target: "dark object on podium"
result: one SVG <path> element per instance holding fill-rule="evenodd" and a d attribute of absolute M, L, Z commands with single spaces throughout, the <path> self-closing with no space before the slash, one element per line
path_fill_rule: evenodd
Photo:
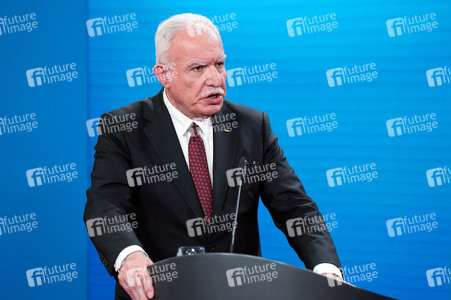
<path fill-rule="evenodd" d="M 276 299 L 285 300 L 316 299 L 376 299 L 381 300 L 390 298 L 383 296 L 330 279 L 307 270 L 254 256 L 225 253 L 210 253 L 171 258 L 161 261 L 149 268 L 155 287 L 156 299 L 161 300 L 229 300 L 249 300 Z"/>

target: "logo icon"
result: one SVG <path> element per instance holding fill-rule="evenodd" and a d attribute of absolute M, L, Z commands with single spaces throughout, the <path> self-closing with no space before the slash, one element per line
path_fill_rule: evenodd
<path fill-rule="evenodd" d="M 293 18 L 295 19 L 290 19 L 286 21 L 287 31 L 288 29 L 288 35 L 291 37 L 299 36 L 302 35 L 302 31 L 301 29 L 303 26 L 304 25 L 303 20 L 302 18 Z"/>
<path fill-rule="evenodd" d="M 389 237 L 393 237 L 402 235 L 403 233 L 402 229 L 404 224 L 403 219 L 401 218 L 393 218 L 395 219 L 390 219 L 386 221 L 386 224 Z"/>
<path fill-rule="evenodd" d="M 201 217 L 197 218 L 191 219 L 186 222 L 188 233 L 189 236 L 191 237 L 200 236 L 204 234 L 205 230 L 203 218 L 199 218 Z"/>
<path fill-rule="evenodd" d="M 143 85 L 145 81 L 144 74 L 144 69 L 142 68 L 137 68 L 133 69 L 130 69 L 126 71 L 126 74 L 129 87 L 132 87 L 139 86 Z"/>
<path fill-rule="evenodd" d="M 326 71 L 327 81 L 328 79 L 328 85 L 331 87 L 339 86 L 343 85 L 344 81 L 344 73 L 343 68 L 337 68 L 333 69 L 330 69 Z"/>
<path fill-rule="evenodd" d="M 95 19 L 90 19 L 86 21 L 87 31 L 88 29 L 88 35 L 91 37 L 99 36 L 103 34 L 104 28 L 104 20 L 101 18 L 93 18 Z"/>
<path fill-rule="evenodd" d="M 388 133 L 389 136 L 392 137 L 401 136 L 403 133 L 403 129 L 404 123 L 402 118 L 393 118 L 395 119 L 390 119 L 386 121 L 386 125 Z"/>
<path fill-rule="evenodd" d="M 140 186 L 144 184 L 145 180 L 144 176 L 144 172 L 143 168 L 134 168 L 136 169 L 131 169 L 126 171 L 127 180 L 130 187 Z"/>
<path fill-rule="evenodd" d="M 291 137 L 298 136 L 302 135 L 302 130 L 304 123 L 303 119 L 301 118 L 297 118 L 288 120 L 287 121 L 286 123 L 288 131 L 288 135 Z"/>
<path fill-rule="evenodd" d="M 100 126 L 100 118 L 94 118 L 86 121 L 86 124 L 88 132 L 89 137 L 94 137 L 97 135 L 95 134 L 102 135 L 102 132 Z"/>
<path fill-rule="evenodd" d="M 442 68 L 434 68 L 436 69 L 431 69 L 426 71 L 426 74 L 429 87 L 434 87 L 443 85 L 445 81 L 444 69 Z"/>
<path fill-rule="evenodd" d="M 87 220 L 86 224 L 88 232 L 88 234 L 90 237 L 101 236 L 104 232 L 104 222 L 102 218 L 94 218 L 96 219 L 91 219 Z"/>
<path fill-rule="evenodd" d="M 45 283 L 44 270 L 41 268 L 34 268 L 36 269 L 31 269 L 26 271 L 26 274 L 29 287 L 41 286 L 42 285 Z"/>
<path fill-rule="evenodd" d="M 328 185 L 331 187 L 339 186 L 343 185 L 344 181 L 344 175 L 343 168 L 337 168 L 333 169 L 330 169 L 326 171 L 327 181 L 328 179 Z"/>
<path fill-rule="evenodd" d="M 244 280 L 245 280 L 244 276 L 244 272 L 243 268 L 236 268 L 234 269 L 230 269 L 226 271 L 226 275 L 229 287 L 231 287 L 240 286 L 244 284 Z"/>
<path fill-rule="evenodd" d="M 244 76 L 244 70 L 241 68 L 234 68 L 236 69 L 231 69 L 227 71 L 227 80 L 230 87 L 234 87 L 237 85 L 239 86 L 244 84 L 245 79 Z"/>
<path fill-rule="evenodd" d="M 30 69 L 26 71 L 26 73 L 28 84 L 31 87 L 40 86 L 44 84 L 45 83 L 44 70 L 43 68 L 36 68 L 34 69 Z"/>
<path fill-rule="evenodd" d="M 26 174 L 29 187 L 32 187 L 39 186 L 43 185 L 45 181 L 44 172 L 43 168 L 36 168 L 34 169 L 30 169 L 26 171 Z"/>
<path fill-rule="evenodd" d="M 244 180 L 244 169 L 242 168 L 235 168 L 233 169 L 227 170 L 226 173 L 228 184 L 231 188 L 232 187 L 238 186 L 242 184 Z"/>
<path fill-rule="evenodd" d="M 402 18 L 393 18 L 395 19 L 390 19 L 386 21 L 386 23 L 388 34 L 390 37 L 394 37 L 399 36 L 403 34 L 403 29 L 404 23 Z"/>
<path fill-rule="evenodd" d="M 304 220 L 301 218 L 294 218 L 296 219 L 291 219 L 286 221 L 288 235 L 291 237 L 300 236 L 301 236 L 304 230 Z"/>
<path fill-rule="evenodd" d="M 444 170 L 443 168 L 437 168 L 433 169 L 430 169 L 426 171 L 426 173 L 428 184 L 430 187 L 434 187 L 443 185 L 445 181 L 445 177 Z"/>
<path fill-rule="evenodd" d="M 442 285 L 444 284 L 446 279 L 445 277 L 445 273 L 443 268 L 434 268 L 436 269 L 431 269 L 426 271 L 426 274 L 429 287 L 433 287 Z"/>

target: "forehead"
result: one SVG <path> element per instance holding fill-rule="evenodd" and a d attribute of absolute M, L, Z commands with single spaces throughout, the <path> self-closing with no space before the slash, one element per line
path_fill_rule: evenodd
<path fill-rule="evenodd" d="M 222 42 L 219 36 L 213 33 L 207 33 L 199 35 L 191 35 L 184 31 L 183 31 L 176 34 L 172 40 L 171 47 L 168 54 L 171 61 L 185 62 L 194 61 L 202 61 L 207 62 L 212 60 L 214 61 L 220 59 L 224 56 L 224 52 Z"/>

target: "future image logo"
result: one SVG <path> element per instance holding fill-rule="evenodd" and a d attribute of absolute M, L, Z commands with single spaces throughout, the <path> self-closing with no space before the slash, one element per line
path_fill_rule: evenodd
<path fill-rule="evenodd" d="M 37 114 L 35 113 L 28 113 L 26 114 L 0 117 L 0 136 L 3 135 L 13 134 L 21 132 L 31 132 L 38 127 Z"/>
<path fill-rule="evenodd" d="M 76 263 L 68 263 L 61 265 L 54 265 L 51 267 L 46 266 L 30 269 L 26 271 L 26 275 L 28 286 L 32 288 L 41 286 L 63 282 L 72 282 L 73 280 L 78 278 L 78 274 L 77 267 Z"/>
<path fill-rule="evenodd" d="M 430 32 L 434 29 L 438 28 L 438 23 L 436 20 L 436 13 L 429 13 L 419 16 L 415 15 L 411 17 L 406 16 L 402 18 L 401 17 L 390 19 L 386 21 L 386 26 L 389 37 L 396 37 L 401 36 L 407 34 L 412 34 L 425 31 Z"/>
<path fill-rule="evenodd" d="M 178 173 L 175 162 L 170 164 L 160 165 L 156 165 L 151 167 L 145 166 L 127 170 L 126 173 L 127 180 L 130 187 L 138 187 L 144 184 L 148 184 L 160 182 L 170 182 L 178 177 Z"/>
<path fill-rule="evenodd" d="M 209 234 L 219 232 L 231 232 L 235 223 L 235 212 L 230 214 L 218 215 L 214 215 L 209 219 L 205 217 L 203 218 L 200 217 L 187 220 L 186 224 L 187 228 L 188 234 L 191 237 L 201 236 L 205 234 Z"/>
<path fill-rule="evenodd" d="M 105 34 L 112 34 L 120 32 L 130 32 L 137 28 L 138 28 L 138 24 L 135 13 L 126 13 L 128 14 L 110 16 L 106 16 L 102 18 L 96 18 L 88 19 L 86 22 L 87 29 L 89 37 L 94 37 L 101 36 Z"/>
<path fill-rule="evenodd" d="M 95 118 L 87 120 L 86 123 L 87 130 L 90 137 L 94 137 L 99 136 L 105 134 L 111 134 L 121 132 L 125 132 L 129 133 L 134 129 L 138 128 L 138 123 L 136 113 L 129 113 L 131 114 L 117 115 L 113 115 L 105 116 L 101 118 Z"/>
<path fill-rule="evenodd" d="M 28 183 L 28 186 L 33 188 L 39 186 L 56 183 L 63 182 L 71 182 L 78 177 L 78 173 L 76 169 L 76 163 L 68 163 L 61 165 L 55 165 L 50 167 L 46 166 L 27 170 L 26 175 Z"/>
<path fill-rule="evenodd" d="M 29 87 L 34 87 L 62 82 L 71 82 L 78 77 L 77 65 L 74 62 L 61 65 L 56 65 L 49 67 L 47 66 L 30 69 L 26 71 L 26 75 Z"/>
<path fill-rule="evenodd" d="M 336 220 L 336 213 L 330 214 L 310 216 L 301 217 L 287 220 L 286 222 L 287 232 L 289 237 L 296 237 L 301 236 L 307 234 L 314 234 L 314 233 L 327 231 L 330 232 L 334 229 L 338 228 L 338 223 Z"/>
<path fill-rule="evenodd" d="M 355 165 L 350 167 L 346 166 L 327 170 L 326 175 L 329 187 L 333 187 L 362 182 L 371 182 L 378 177 L 378 173 L 376 169 L 376 165 L 374 162 L 361 165 Z"/>
<path fill-rule="evenodd" d="M 127 82 L 129 87 L 138 87 L 144 85 L 155 84 L 160 82 L 152 70 L 153 69 L 146 66 L 143 67 L 134 68 L 126 71 Z M 175 68 L 175 64 L 168 64 L 164 66 L 168 69 L 166 69 L 166 73 L 162 74 L 160 77 L 165 80 L 170 81 L 177 78 L 178 72 L 174 70 Z"/>
<path fill-rule="evenodd" d="M 438 223 L 436 220 L 437 217 L 435 213 L 429 213 L 427 214 L 419 215 L 415 215 L 411 217 L 405 216 L 402 218 L 400 217 L 387 220 L 386 223 L 387 230 L 389 237 L 394 237 L 401 236 L 407 234 L 412 234 L 420 232 L 430 232 L 433 230 L 438 228 Z"/>
<path fill-rule="evenodd" d="M 290 37 L 294 37 L 321 32 L 325 31 L 330 32 L 333 30 L 338 28 L 338 23 L 336 20 L 336 13 L 329 13 L 322 15 L 315 15 L 311 17 L 306 16 L 287 20 L 286 23 L 287 30 Z"/>
<path fill-rule="evenodd" d="M 434 129 L 438 128 L 438 124 L 437 117 L 436 113 L 429 113 L 427 114 L 421 115 L 407 116 L 390 119 L 386 121 L 387 132 L 390 137 L 397 137 L 397 136 L 413 134 L 424 132 L 430 132 Z"/>
<path fill-rule="evenodd" d="M 29 13 L 21 15 L 8 16 L 0 17 L 0 36 L 5 35 L 14 34 L 20 32 L 30 32 L 37 28 L 38 28 L 38 23 L 36 19 L 36 13 L 32 12 L 34 13 Z"/>
<path fill-rule="evenodd" d="M 249 184 L 261 182 L 265 181 L 270 182 L 278 177 L 278 173 L 276 170 L 276 163 L 271 163 L 269 164 L 260 165 L 254 164 L 249 166 L 246 170 L 246 174 L 244 174 L 244 168 L 236 168 L 227 170 L 226 173 L 227 181 L 229 186 L 232 187 L 240 186 L 242 184 Z"/>
<path fill-rule="evenodd" d="M 236 287 L 241 286 L 247 284 L 251 284 L 263 282 L 270 282 L 278 278 L 278 275 L 276 263 L 268 263 L 263 265 L 255 265 L 251 267 L 247 266 L 230 269 L 226 271 L 226 276 L 229 287 Z"/>
<path fill-rule="evenodd" d="M 13 234 L 21 232 L 31 232 L 38 228 L 38 222 L 36 218 L 36 213 L 28 213 L 26 214 L 17 215 L 11 216 L 4 216 L 0 217 L 0 236 Z"/>
<path fill-rule="evenodd" d="M 127 70 L 126 73 L 127 80 L 129 87 L 133 87 L 140 86 L 144 84 L 157 83 L 158 81 L 157 77 L 153 74 L 150 69 L 146 66 L 147 67 L 141 68 L 142 67 Z"/>
<path fill-rule="evenodd" d="M 120 215 L 106 216 L 102 218 L 101 217 L 87 220 L 86 223 L 87 230 L 90 237 L 94 237 L 101 236 L 107 234 L 112 234 L 120 232 L 130 232 L 137 228 L 138 226 L 137 218 L 135 212 L 130 214 Z"/>
<path fill-rule="evenodd" d="M 311 134 L 323 132 L 330 132 L 338 127 L 338 123 L 336 120 L 336 113 L 328 113 L 328 114 L 309 116 L 287 120 L 286 124 L 289 136 L 292 137 Z"/>
<path fill-rule="evenodd" d="M 356 284 L 362 282 L 371 282 L 376 279 L 377 279 L 379 275 L 377 269 L 376 262 L 371 262 L 373 263 L 368 263 L 360 265 L 346 266 L 343 267 L 342 270 L 344 277 L 345 282 L 352 284 Z"/>
<path fill-rule="evenodd" d="M 364 82 L 371 82 L 378 77 L 378 73 L 376 69 L 376 63 L 368 63 L 370 64 L 356 65 L 350 67 L 346 66 L 327 70 L 326 73 L 327 80 L 329 87 L 336 87 L 346 85 L 359 83 Z"/>
<path fill-rule="evenodd" d="M 227 70 L 227 82 L 230 87 L 241 86 L 241 85 L 257 83 L 262 82 L 270 82 L 278 77 L 278 73 L 276 69 L 276 63 L 268 63 L 270 64 L 256 65 L 250 67 L 248 66 L 240 67 L 236 68 Z"/>

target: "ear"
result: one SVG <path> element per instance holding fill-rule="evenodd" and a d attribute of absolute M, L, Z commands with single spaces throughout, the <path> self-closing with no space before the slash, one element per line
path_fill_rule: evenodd
<path fill-rule="evenodd" d="M 169 88 L 169 83 L 172 77 L 171 77 L 169 73 L 170 71 L 166 65 L 164 64 L 156 64 L 153 68 L 153 72 L 158 79 L 161 84 L 162 84 L 164 88 Z"/>

